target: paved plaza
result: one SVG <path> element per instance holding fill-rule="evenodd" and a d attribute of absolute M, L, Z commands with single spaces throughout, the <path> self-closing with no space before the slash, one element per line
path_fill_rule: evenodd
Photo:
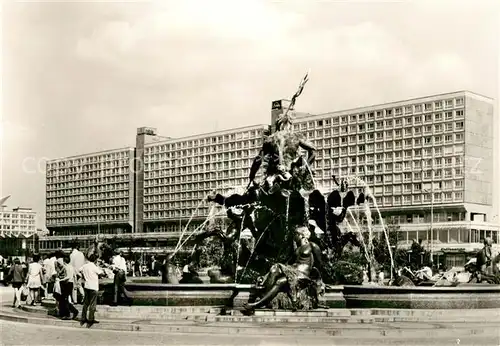
<path fill-rule="evenodd" d="M 499 345 L 499 337 L 494 335 L 487 336 L 467 337 L 458 339 L 451 337 L 414 338 L 409 331 L 407 336 L 398 338 L 365 338 L 361 335 L 357 338 L 325 337 L 269 336 L 261 335 L 257 332 L 253 335 L 227 335 L 205 334 L 198 333 L 194 334 L 188 334 L 133 332 L 80 329 L 69 327 L 62 327 L 31 325 L 30 324 L 1 321 L 1 345 L 128 345 L 237 345 L 241 346 L 250 345 L 377 345 L 490 345 Z"/>
<path fill-rule="evenodd" d="M 485 313 L 484 322 L 479 322 L 477 318 L 469 323 L 462 321 L 439 322 L 435 321 L 409 322 L 383 322 L 367 324 L 359 323 L 292 323 L 298 328 L 305 330 L 316 329 L 317 333 L 306 333 L 288 332 L 290 326 L 267 323 L 213 323 L 208 325 L 201 322 L 181 323 L 174 321 L 157 321 L 141 319 L 141 331 L 115 330 L 120 324 L 127 329 L 127 320 L 102 320 L 100 324 L 88 329 L 70 321 L 61 321 L 52 317 L 17 310 L 10 308 L 12 288 L 0 287 L 1 299 L 0 324 L 1 328 L 0 345 L 109 345 L 113 344 L 130 345 L 259 345 L 493 345 L 500 345 L 500 333 L 497 328 L 499 313 L 497 309 Z M 173 332 L 175 324 L 184 327 L 179 329 L 184 333 Z M 327 330 L 338 330 L 328 336 Z M 337 333 L 343 329 L 345 333 Z"/>

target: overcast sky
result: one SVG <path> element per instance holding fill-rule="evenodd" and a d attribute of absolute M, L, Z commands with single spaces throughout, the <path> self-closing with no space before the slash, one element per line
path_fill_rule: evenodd
<path fill-rule="evenodd" d="M 136 127 L 143 126 L 157 127 L 160 135 L 174 137 L 269 122 L 271 100 L 290 97 L 305 72 L 311 68 L 310 80 L 296 107 L 301 112 L 320 113 L 432 94 L 466 89 L 498 98 L 498 7 L 494 1 L 343 2 L 329 1 L 199 1 L 177 1 L 113 3 L 91 2 L 17 3 L 3 1 L 3 82 L 2 195 L 13 194 L 8 206 L 30 206 L 40 213 L 38 226 L 43 226 L 45 209 L 45 177 L 42 172 L 34 173 L 36 161 L 134 145 Z"/>

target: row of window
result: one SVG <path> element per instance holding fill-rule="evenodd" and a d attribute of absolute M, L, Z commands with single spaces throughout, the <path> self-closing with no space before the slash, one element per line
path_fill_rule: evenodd
<path fill-rule="evenodd" d="M 83 187 L 99 185 L 104 184 L 111 184 L 121 182 L 126 182 L 130 180 L 130 172 L 126 171 L 113 176 L 109 175 L 98 175 L 91 177 L 83 179 L 73 175 L 60 176 L 48 178 L 46 180 L 48 189 L 56 189 L 60 185 L 64 184 L 65 186 L 72 187 Z"/>
<path fill-rule="evenodd" d="M 252 129 L 254 130 L 241 131 L 223 135 L 216 135 L 204 138 L 179 141 L 181 140 L 171 143 L 155 144 L 145 148 L 145 154 L 148 155 L 154 153 L 168 152 L 196 147 L 200 147 L 237 141 L 253 139 L 259 139 L 262 137 L 264 129 Z"/>
<path fill-rule="evenodd" d="M 128 162 L 128 160 L 124 160 L 130 158 L 133 153 L 133 149 L 123 151 L 104 154 L 105 153 L 100 153 L 90 156 L 81 157 L 73 158 L 66 158 L 47 162 L 47 170 L 54 170 L 58 168 L 65 168 L 76 167 L 91 166 L 95 167 L 94 163 L 102 167 L 106 164 L 115 164 L 118 162 Z"/>
<path fill-rule="evenodd" d="M 414 240 L 422 240 L 428 242 L 432 239 L 434 241 L 444 243 L 482 243 L 482 240 L 488 237 L 492 239 L 494 243 L 500 243 L 500 232 L 498 231 L 471 229 L 457 228 L 443 228 L 435 229 L 431 232 L 430 230 L 410 231 L 402 231 L 401 234 L 404 238 L 402 240 L 410 243 Z"/>
<path fill-rule="evenodd" d="M 10 224 L 15 225 L 19 224 L 23 225 L 30 224 L 34 224 L 36 220 L 32 219 L 20 219 L 22 220 L 14 219 L 4 219 L 0 218 L 0 224 Z"/>
<path fill-rule="evenodd" d="M 446 112 L 445 113 L 445 117 L 452 118 L 452 113 L 451 109 L 456 108 L 462 108 L 464 105 L 463 98 L 458 98 L 454 100 L 452 99 L 432 102 L 421 104 L 421 103 L 400 107 L 364 112 L 357 114 L 337 116 L 334 115 L 330 118 L 316 120 L 306 122 L 307 126 L 312 129 L 315 126 L 326 126 L 350 123 L 371 121 L 375 119 L 378 119 L 411 115 L 417 113 L 439 112 L 443 110 L 451 110 Z M 463 110 L 455 111 L 456 112 L 461 112 L 459 116 L 463 116 Z M 421 116 L 417 116 L 416 119 L 421 118 Z"/>
<path fill-rule="evenodd" d="M 215 145 L 208 147 L 197 147 L 190 149 L 186 149 L 174 151 L 166 152 L 151 153 L 145 155 L 145 163 L 150 161 L 158 158 L 161 160 L 176 158 L 187 157 L 195 157 L 217 153 L 223 153 L 227 156 L 231 155 L 235 155 L 236 152 L 243 150 L 253 150 L 261 147 L 263 139 L 258 139 L 260 140 L 256 140 L 241 142 L 231 143 L 220 145 Z"/>
<path fill-rule="evenodd" d="M 112 222 L 121 221 L 125 222 L 129 221 L 130 215 L 127 213 L 123 214 L 100 215 L 100 217 L 96 216 L 83 216 L 67 217 L 69 216 L 63 217 L 47 217 L 46 221 L 48 226 L 69 224 L 80 224 L 104 222 Z"/>
<path fill-rule="evenodd" d="M 0 220 L 5 219 L 14 219 L 12 220 L 19 219 L 33 219 L 35 218 L 35 214 L 31 213 L 30 214 L 20 213 L 4 212 L 0 212 Z"/>
<path fill-rule="evenodd" d="M 391 153 L 372 155 L 366 155 L 350 157 L 335 158 L 331 159 L 331 165 L 335 166 L 339 165 L 344 166 L 351 164 L 354 165 L 358 164 L 360 165 L 377 163 L 376 169 L 381 171 L 384 161 L 384 157 L 386 162 L 384 167 L 389 170 L 396 169 L 394 170 L 399 170 L 404 167 L 406 169 L 416 169 L 437 167 L 437 168 L 461 165 L 464 164 L 463 156 L 432 158 L 432 149 L 428 155 L 423 155 L 429 158 L 414 160 L 412 150 L 406 150 L 403 155 L 404 159 L 399 155 L 395 158 Z M 320 167 L 327 164 L 328 160 L 324 159 L 322 160 L 318 160 L 319 164 L 317 165 Z M 170 178 L 171 182 L 175 178 Z"/>
<path fill-rule="evenodd" d="M 449 124 L 453 130 L 453 124 L 455 124 L 455 129 L 463 129 L 464 127 L 463 115 L 463 111 L 457 111 L 457 112 L 454 118 L 450 112 L 450 116 L 447 114 L 443 117 L 441 113 L 434 115 L 434 120 L 432 115 L 425 116 L 423 119 L 419 116 L 411 118 L 398 119 L 363 123 L 356 125 L 348 125 L 340 126 L 336 125 L 331 127 L 317 126 L 315 130 L 313 125 L 306 126 L 306 122 L 294 124 L 294 130 L 299 133 L 305 133 L 307 132 L 316 134 L 316 136 L 326 136 L 344 134 L 362 133 L 362 132 L 386 129 L 397 129 L 403 127 L 418 129 L 422 130 L 426 129 L 442 131 L 443 128 L 450 129 Z"/>
<path fill-rule="evenodd" d="M 328 131 L 319 130 L 306 132 L 305 137 L 312 139 L 317 138 L 316 142 L 320 145 L 328 146 L 332 144 L 336 145 L 340 144 L 351 143 L 365 143 L 379 141 L 389 141 L 406 138 L 411 141 L 410 136 L 416 139 L 428 136 L 435 135 L 435 137 L 440 137 L 439 135 L 444 132 L 457 132 L 458 130 L 463 136 L 463 128 L 453 128 L 453 124 L 451 123 L 443 127 L 441 126 L 435 126 L 434 129 L 430 126 L 411 128 L 390 130 L 354 135 L 356 134 L 347 134 L 347 133 L 330 135 L 323 135 L 320 133 Z M 452 133 L 448 135 L 453 135 Z"/>
<path fill-rule="evenodd" d="M 72 217 L 77 216 L 96 216 L 104 219 L 108 215 L 119 215 L 124 214 L 129 212 L 128 206 L 122 206 L 120 207 L 114 207 L 86 209 L 79 209 L 75 207 L 67 209 L 71 209 L 71 210 L 51 212 L 48 211 L 46 215 L 49 218 Z"/>
<path fill-rule="evenodd" d="M 12 225 L 0 224 L 0 230 L 7 230 L 16 232 L 17 231 L 34 231 L 36 230 L 36 226 L 34 224 L 30 225 Z"/>
<path fill-rule="evenodd" d="M 91 194 L 103 191 L 107 192 L 116 191 L 128 190 L 130 186 L 129 182 L 118 183 L 108 182 L 110 183 L 102 182 L 96 182 L 92 185 L 88 185 L 87 187 L 78 187 L 72 184 L 68 183 L 62 183 L 58 185 L 47 186 L 47 196 L 61 196 L 68 195 L 69 190 L 73 196 L 75 194 L 80 195 L 87 194 Z"/>
<path fill-rule="evenodd" d="M 110 198 L 106 196 L 89 201 L 90 200 L 82 200 L 74 196 L 70 196 L 72 197 L 57 198 L 47 202 L 46 210 L 50 211 L 55 210 L 63 210 L 70 207 L 74 205 L 84 208 L 94 208 L 104 206 L 112 206 L 129 205 L 129 198 L 126 196 L 120 196 L 117 198 Z"/>

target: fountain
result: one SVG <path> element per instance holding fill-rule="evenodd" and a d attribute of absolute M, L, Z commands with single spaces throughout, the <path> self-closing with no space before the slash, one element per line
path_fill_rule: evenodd
<path fill-rule="evenodd" d="M 196 280 L 187 278 L 179 283 L 167 277 L 168 284 L 150 284 L 128 283 L 127 288 L 132 294 L 135 304 L 160 305 L 222 305 L 242 308 L 249 315 L 259 308 L 270 307 L 277 309 L 308 310 L 323 307 L 463 307 L 500 307 L 500 287 L 395 287 L 412 281 L 397 274 L 387 229 L 371 189 L 361 178 L 350 176 L 339 180 L 331 176 L 337 187 L 325 196 L 316 185 L 312 168 L 315 157 L 315 148 L 294 132 L 290 112 L 308 79 L 306 75 L 292 99 L 289 107 L 270 127 L 260 151 L 250 169 L 249 182 L 242 194 L 234 193 L 227 196 L 215 192 L 206 197 L 208 201 L 223 207 L 229 223 L 225 229 L 212 222 L 219 214 L 214 210 L 201 226 L 186 235 L 188 224 L 184 229 L 174 252 L 169 255 L 169 260 L 186 244 L 193 245 L 195 249 L 187 269 Z M 377 282 L 377 272 L 380 266 L 375 257 L 372 209 L 377 213 L 389 258 L 389 287 Z M 200 266 L 200 254 L 215 244 L 220 248 L 218 267 L 209 269 L 210 284 L 201 284 L 194 269 Z M 359 249 L 364 264 L 368 266 L 370 285 L 360 285 L 363 280 L 362 263 L 352 263 L 344 259 L 344 248 L 349 244 Z M 353 209 L 366 221 L 361 225 L 354 214 Z M 356 197 L 351 186 L 363 188 Z M 262 179 L 257 179 L 259 170 L 263 170 Z M 470 300 L 470 295 L 475 295 L 475 300 Z"/>

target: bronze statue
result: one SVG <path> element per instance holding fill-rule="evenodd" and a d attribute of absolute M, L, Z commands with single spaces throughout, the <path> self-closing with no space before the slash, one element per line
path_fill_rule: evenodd
<path fill-rule="evenodd" d="M 229 225 L 224 231 L 218 228 L 200 233 L 194 239 L 194 243 L 199 244 L 205 239 L 212 237 L 219 239 L 222 243 L 223 249 L 223 262 L 220 270 L 210 270 L 208 273 L 212 283 L 230 283 L 234 282 L 236 271 L 238 264 L 236 258 L 241 263 L 248 259 L 252 251 L 244 245 L 248 243 L 243 243 L 238 246 L 240 239 L 240 234 L 242 230 L 247 229 L 251 232 L 253 237 L 257 239 L 259 234 L 253 222 L 251 205 L 244 208 L 238 207 L 230 207 L 227 211 L 227 216 L 230 221 Z"/>
<path fill-rule="evenodd" d="M 479 284 L 483 281 L 494 284 L 500 284 L 500 275 L 498 275 L 498 269 L 497 264 L 499 260 L 499 255 L 495 258 L 492 257 L 492 246 L 493 240 L 489 237 L 484 239 L 484 247 L 477 253 L 476 258 L 475 268 L 473 270 L 472 276 L 469 282 L 473 282 L 477 281 Z"/>
<path fill-rule="evenodd" d="M 262 283 L 263 296 L 255 302 L 244 304 L 244 309 L 247 313 L 251 313 L 256 309 L 267 305 L 281 292 L 287 293 L 295 309 L 299 308 L 298 293 L 302 290 L 318 285 L 317 281 L 313 281 L 311 274 L 318 274 L 317 268 L 321 266 L 321 251 L 317 244 L 309 241 L 310 235 L 310 231 L 305 227 L 299 227 L 295 232 L 295 239 L 297 247 L 295 254 L 295 259 L 291 265 L 288 265 L 279 263 L 272 266 L 268 274 L 260 280 Z M 316 288 L 316 293 L 319 293 L 320 288 Z M 316 301 L 318 300 L 317 296 L 312 298 Z M 317 277 L 318 281 L 322 279 Z"/>

